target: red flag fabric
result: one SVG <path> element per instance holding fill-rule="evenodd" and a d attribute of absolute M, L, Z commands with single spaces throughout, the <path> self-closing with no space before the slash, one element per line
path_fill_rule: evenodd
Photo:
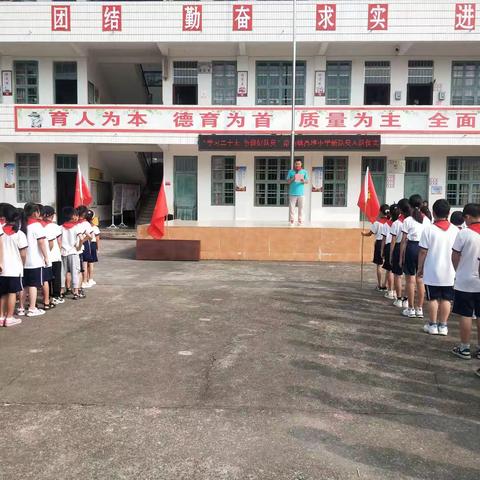
<path fill-rule="evenodd" d="M 157 199 L 154 211 L 153 210 L 152 218 L 148 230 L 149 235 L 156 239 L 160 239 L 164 236 L 165 232 L 164 225 L 165 219 L 168 215 L 168 209 L 166 197 L 164 187 L 163 180 L 162 182 Z"/>
<path fill-rule="evenodd" d="M 368 167 L 367 168 L 365 178 L 363 183 L 357 205 L 358 205 L 360 209 L 365 215 L 372 224 L 375 221 L 378 215 L 380 210 L 380 206 L 378 198 L 375 189 L 372 177 Z"/>
<path fill-rule="evenodd" d="M 92 203 L 93 199 L 92 197 L 86 181 L 81 172 L 80 166 L 78 166 L 76 180 L 75 192 L 74 203 L 74 209 L 82 205 L 88 206 Z"/>

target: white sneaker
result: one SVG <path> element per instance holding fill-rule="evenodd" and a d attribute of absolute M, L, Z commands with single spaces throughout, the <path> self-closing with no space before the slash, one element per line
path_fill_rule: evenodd
<path fill-rule="evenodd" d="M 448 334 L 448 326 L 443 324 L 440 324 L 438 327 L 438 334 L 443 336 L 447 336 Z"/>
<path fill-rule="evenodd" d="M 17 311 L 17 315 L 20 316 L 25 316 L 25 309 L 23 308 L 18 308 Z"/>
<path fill-rule="evenodd" d="M 428 333 L 431 335 L 437 335 L 439 334 L 438 325 L 436 324 L 430 324 L 428 327 Z"/>
<path fill-rule="evenodd" d="M 395 299 L 395 295 L 394 291 L 387 291 L 384 295 L 385 298 L 393 300 Z"/>
<path fill-rule="evenodd" d="M 408 308 L 408 300 L 402 300 L 402 304 L 403 308 Z"/>
<path fill-rule="evenodd" d="M 22 322 L 22 320 L 17 318 L 11 317 L 10 318 L 6 318 L 3 322 L 3 326 L 5 327 L 9 327 L 21 324 Z"/>
<path fill-rule="evenodd" d="M 415 309 L 413 308 L 407 308 L 402 311 L 402 315 L 411 318 L 415 318 L 416 316 Z"/>
<path fill-rule="evenodd" d="M 428 322 L 426 322 L 423 327 L 423 332 L 425 333 L 429 333 L 429 326 L 430 326 Z"/>
<path fill-rule="evenodd" d="M 92 279 L 90 279 L 88 283 L 92 286 L 96 285 L 98 283 Z"/>
<path fill-rule="evenodd" d="M 92 285 L 88 284 L 90 283 L 84 282 L 83 282 L 81 286 L 83 288 L 91 288 Z"/>
<path fill-rule="evenodd" d="M 397 298 L 393 303 L 393 306 L 400 308 L 404 307 L 403 306 L 403 301 L 401 299 Z"/>
<path fill-rule="evenodd" d="M 423 312 L 423 308 L 421 307 L 417 308 L 415 308 L 415 316 L 418 318 L 423 318 L 424 316 Z"/>
<path fill-rule="evenodd" d="M 41 309 L 36 308 L 34 309 L 29 309 L 26 314 L 29 317 L 40 316 L 45 314 L 45 311 Z"/>

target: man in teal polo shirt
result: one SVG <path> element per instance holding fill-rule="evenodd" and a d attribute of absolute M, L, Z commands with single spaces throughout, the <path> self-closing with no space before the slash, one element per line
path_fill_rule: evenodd
<path fill-rule="evenodd" d="M 298 207 L 298 224 L 302 226 L 303 222 L 304 196 L 305 184 L 308 184 L 308 174 L 306 170 L 302 168 L 302 160 L 296 160 L 295 162 L 294 169 L 288 171 L 287 180 L 289 187 L 289 221 L 291 226 L 294 226 L 295 212 L 295 207 Z"/>

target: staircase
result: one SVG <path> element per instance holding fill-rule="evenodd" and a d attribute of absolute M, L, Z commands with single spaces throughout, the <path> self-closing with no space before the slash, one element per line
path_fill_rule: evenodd
<path fill-rule="evenodd" d="M 150 223 L 151 218 L 155 207 L 158 191 L 149 191 L 146 195 L 144 201 L 137 218 L 137 225 L 146 224 Z"/>

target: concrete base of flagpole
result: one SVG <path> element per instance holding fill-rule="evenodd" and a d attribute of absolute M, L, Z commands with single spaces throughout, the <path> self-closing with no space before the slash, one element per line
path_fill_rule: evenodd
<path fill-rule="evenodd" d="M 150 239 L 137 239 L 136 244 L 136 260 L 143 260 L 176 261 L 200 261 L 200 240 L 173 240 L 164 239 L 160 240 Z"/>

